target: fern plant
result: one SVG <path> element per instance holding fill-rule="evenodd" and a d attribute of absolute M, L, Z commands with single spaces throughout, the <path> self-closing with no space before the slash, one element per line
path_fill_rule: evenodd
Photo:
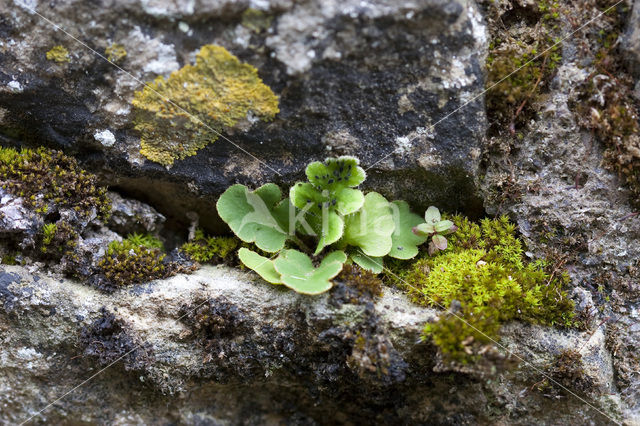
<path fill-rule="evenodd" d="M 318 294 L 331 289 L 332 280 L 340 271 L 345 262 L 353 262 L 374 273 L 381 273 L 385 256 L 406 260 L 415 257 L 419 251 L 418 247 L 431 237 L 432 243 L 442 247 L 440 236 L 444 234 L 438 213 L 435 235 L 431 230 L 433 206 L 425 213 L 426 225 L 418 214 L 413 213 L 405 201 L 389 201 L 377 192 L 364 193 L 357 187 L 367 178 L 356 157 L 343 156 L 309 164 L 306 169 L 307 182 L 296 182 L 290 189 L 288 198 L 284 198 L 281 189 L 271 182 L 253 191 L 243 185 L 237 184 L 230 187 L 222 194 L 217 203 L 217 212 L 241 241 L 253 244 L 263 252 L 276 254 L 270 258 L 244 247 L 237 252 L 241 262 L 272 284 L 283 285 L 303 294 Z"/>

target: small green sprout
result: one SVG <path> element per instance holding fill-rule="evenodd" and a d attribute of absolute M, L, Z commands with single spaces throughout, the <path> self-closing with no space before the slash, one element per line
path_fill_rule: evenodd
<path fill-rule="evenodd" d="M 161 241 L 157 238 L 151 235 L 147 234 L 133 233 L 134 234 L 129 234 L 125 240 L 129 243 L 134 246 L 140 246 L 151 249 L 163 249 L 163 245 Z"/>
<path fill-rule="evenodd" d="M 57 225 L 53 223 L 49 223 L 51 224 L 46 224 L 44 225 L 42 230 L 43 234 L 43 238 L 42 243 L 45 247 L 51 244 L 57 230 Z"/>
<path fill-rule="evenodd" d="M 413 227 L 413 232 L 418 236 L 431 238 L 428 250 L 430 255 L 432 255 L 439 251 L 442 251 L 446 249 L 448 245 L 445 235 L 451 234 L 457 230 L 457 228 L 451 220 L 442 220 L 439 210 L 435 206 L 430 206 L 425 213 L 425 222 Z"/>

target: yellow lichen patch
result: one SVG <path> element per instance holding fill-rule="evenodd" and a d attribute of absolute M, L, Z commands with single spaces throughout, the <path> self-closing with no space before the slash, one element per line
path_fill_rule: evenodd
<path fill-rule="evenodd" d="M 123 45 L 116 43 L 114 43 L 105 49 L 105 54 L 108 60 L 115 63 L 119 63 L 126 57 L 127 53 Z"/>
<path fill-rule="evenodd" d="M 272 21 L 272 17 L 264 12 L 260 10 L 252 8 L 248 8 L 243 12 L 242 16 L 242 20 L 241 24 L 245 27 L 254 32 L 258 33 L 263 31 L 267 29 L 271 26 Z"/>
<path fill-rule="evenodd" d="M 161 76 L 140 91 L 135 93 L 133 104 L 137 112 L 134 123 L 137 130 L 141 132 L 141 153 L 150 160 L 169 166 L 177 159 L 182 159 L 195 154 L 200 149 L 217 139 L 221 131 L 231 128 L 250 115 L 266 121 L 273 118 L 279 111 L 277 97 L 268 86 L 263 83 L 254 67 L 240 61 L 223 47 L 212 45 L 206 45 L 197 53 L 195 65 L 187 65 L 171 74 L 167 80 Z"/>
<path fill-rule="evenodd" d="M 47 52 L 46 51 L 46 56 L 47 60 L 54 61 L 58 63 L 70 62 L 69 52 L 66 48 L 60 45 L 55 46 Z"/>

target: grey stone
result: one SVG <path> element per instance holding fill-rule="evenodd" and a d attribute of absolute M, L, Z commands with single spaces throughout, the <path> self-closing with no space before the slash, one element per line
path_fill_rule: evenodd
<path fill-rule="evenodd" d="M 459 420 L 474 424 L 488 418 L 514 415 L 512 407 L 518 407 L 518 421 L 547 423 L 609 421 L 588 405 L 568 396 L 562 400 L 566 411 L 553 409 L 557 400 L 532 389 L 558 354 L 580 346 L 585 372 L 592 382 L 588 398 L 611 417 L 621 405 L 614 392 L 612 363 L 601 329 L 594 334 L 513 323 L 505 327 L 503 345 L 524 361 L 518 369 L 489 373 L 470 368 L 452 383 L 451 370 L 438 373 L 434 348 L 418 339 L 425 322 L 436 319 L 437 311 L 412 304 L 405 295 L 388 287 L 376 302 L 362 305 L 344 304 L 331 293 L 316 297 L 303 296 L 266 283 L 251 274 L 224 267 L 205 267 L 190 276 L 181 275 L 144 285 L 146 291 L 124 290 L 108 295 L 74 281 L 43 276 L 38 281 L 23 267 L 5 267 L 6 272 L 0 275 L 0 298 L 13 301 L 12 311 L 0 310 L 2 345 L 0 349 L 0 422 L 17 423 L 36 415 L 34 423 L 59 424 L 79 420 L 90 423 L 152 423 L 169 419 L 178 423 L 193 423 L 203 419 L 226 423 L 272 424 L 294 418 L 308 424 L 375 422 L 398 424 L 448 423 Z M 39 414 L 47 405 L 98 372 L 94 377 Z"/>
<path fill-rule="evenodd" d="M 42 225 L 42 219 L 30 209 L 24 205 L 24 199 L 12 195 L 0 188 L 0 237 L 7 239 L 14 239 L 23 249 L 33 245 L 35 235 Z"/>
<path fill-rule="evenodd" d="M 481 204 L 476 193 L 477 168 L 486 123 L 482 97 L 473 98 L 484 87 L 487 40 L 485 25 L 475 3 L 470 0 L 422 0 L 409 2 L 345 0 L 205 2 L 138 1 L 106 2 L 99 7 L 80 0 L 59 1 L 51 5 L 19 0 L 0 0 L 0 32 L 3 36 L 0 78 L 0 134 L 4 143 L 17 144 L 24 140 L 36 140 L 72 153 L 87 167 L 104 174 L 110 183 L 159 209 L 162 214 L 183 219 L 189 210 L 199 214 L 202 225 L 213 230 L 222 228 L 211 206 L 219 194 L 235 181 L 256 186 L 271 180 L 286 186 L 301 178 L 306 163 L 339 154 L 357 155 L 369 170 L 368 186 L 391 198 L 408 199 L 417 209 L 436 203 L 442 208 L 480 214 Z M 130 106 L 134 91 L 142 89 L 141 81 L 150 81 L 191 62 L 200 45 L 218 44 L 258 68 L 261 76 L 280 98 L 280 112 L 273 123 L 255 125 L 227 136 L 255 157 L 249 156 L 222 138 L 168 170 L 141 157 L 139 137 L 131 125 L 135 113 Z M 121 65 L 133 78 L 115 68 L 29 10 L 29 6 L 102 54 L 112 42 L 122 43 L 128 53 Z M 255 32 L 242 25 L 242 13 L 251 5 L 262 9 L 272 20 L 268 30 Z M 70 52 L 70 63 L 59 64 L 46 60 L 45 53 L 55 45 L 64 45 Z M 453 112 L 464 104 L 464 112 Z"/>
<path fill-rule="evenodd" d="M 564 58 L 553 82 L 553 88 L 537 107 L 540 113 L 536 120 L 532 120 L 522 140 L 497 136 L 490 141 L 495 147 L 504 144 L 511 147 L 507 155 L 503 152 L 488 155 L 484 185 L 486 211 L 491 214 L 508 214 L 519 226 L 528 251 L 536 258 L 562 259 L 563 268 L 567 270 L 571 278 L 570 291 L 576 301 L 578 316 L 594 328 L 593 337 L 575 344 L 576 349 L 602 339 L 609 354 L 602 353 L 601 363 L 593 364 L 593 358 L 583 356 L 584 370 L 603 391 L 607 389 L 619 399 L 627 424 L 640 424 L 640 389 L 637 374 L 630 373 L 640 368 L 637 356 L 631 354 L 640 347 L 640 336 L 628 326 L 637 320 L 639 287 L 638 262 L 640 255 L 640 224 L 630 203 L 630 197 L 615 172 L 602 168 L 604 147 L 592 132 L 577 125 L 579 118 L 571 107 L 577 103 L 577 89 L 595 71 L 575 57 Z M 495 198 L 496 185 L 507 176 L 514 176 L 513 186 L 520 192 L 515 199 Z M 563 51 L 577 51 L 581 39 L 569 38 L 563 43 Z M 629 28 L 634 34 L 638 27 L 633 16 Z M 531 163 L 541 164 L 540 168 L 530 168 Z M 598 368 L 607 375 L 599 377 Z M 536 337 L 531 343 L 540 344 Z M 636 1 L 635 14 L 639 10 Z"/>
<path fill-rule="evenodd" d="M 166 218 L 150 206 L 137 200 L 124 198 L 118 194 L 110 191 L 107 195 L 111 201 L 111 214 L 108 221 L 109 228 L 123 235 L 139 232 L 146 233 L 159 233 Z"/>

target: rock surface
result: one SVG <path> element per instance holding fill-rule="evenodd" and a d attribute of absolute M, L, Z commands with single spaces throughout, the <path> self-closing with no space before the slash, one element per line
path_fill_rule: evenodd
<path fill-rule="evenodd" d="M 389 196 L 408 199 L 416 209 L 434 203 L 444 210 L 509 215 L 518 226 L 531 258 L 550 257 L 568 271 L 578 316 L 588 331 L 562 330 L 512 322 L 504 327 L 499 347 L 477 366 L 444 364 L 435 348 L 419 339 L 424 324 L 440 313 L 413 305 L 398 289 L 386 288 L 381 298 L 349 302 L 345 283 L 337 282 L 333 292 L 313 299 L 277 288 L 235 268 L 211 267 L 107 294 L 56 274 L 64 265 L 45 268 L 43 263 L 0 267 L 0 423 L 70 424 L 74 423 L 145 424 L 427 424 L 614 424 L 640 424 L 640 286 L 640 218 L 616 172 L 603 168 L 603 143 L 581 125 L 574 107 L 577 88 L 595 72 L 594 53 L 581 50 L 603 29 L 599 23 L 563 42 L 555 78 L 535 106 L 536 115 L 517 136 L 506 131 L 485 140 L 486 121 L 483 97 L 485 52 L 489 42 L 480 9 L 472 0 L 358 1 L 201 1 L 131 0 L 114 2 L 0 0 L 0 144 L 5 145 L 49 145 L 65 150 L 101 176 L 106 185 L 135 201 L 113 193 L 115 213 L 109 228 L 83 223 L 78 248 L 90 266 L 100 258 L 106 242 L 123 237 L 113 232 L 155 232 L 178 224 L 221 229 L 212 207 L 216 197 L 234 181 L 255 186 L 269 180 L 288 185 L 300 176 L 306 162 L 335 154 L 357 154 L 369 168 L 368 186 Z M 218 44 L 258 69 L 260 77 L 280 98 L 280 112 L 274 121 L 231 130 L 225 135 L 266 165 L 221 139 L 167 169 L 142 157 L 131 101 L 141 84 L 190 64 L 202 44 Z M 0 245 L 18 235 L 27 247 L 42 224 L 19 199 L 0 190 Z M 582 8 L 608 2 L 582 0 L 567 5 L 558 24 L 566 35 L 585 19 Z M 638 1 L 621 44 L 637 77 Z M 111 58 L 130 74 L 122 72 L 54 28 L 40 14 L 101 54 L 118 43 L 128 54 Z M 506 25 L 529 18 L 530 0 L 501 0 Z"/>
<path fill-rule="evenodd" d="M 633 10 L 628 23 L 627 28 L 622 40 L 621 40 L 624 51 L 625 58 L 629 66 L 630 70 L 639 81 L 640 79 L 640 3 L 634 1 Z"/>
<path fill-rule="evenodd" d="M 576 398 L 562 397 L 565 409 L 558 412 L 556 399 L 532 388 L 543 379 L 556 355 L 582 344 L 582 354 L 590 367 L 581 374 L 590 384 L 589 396 L 610 416 L 621 403 L 615 397 L 612 363 L 601 329 L 593 335 L 515 324 L 506 327 L 504 344 L 517 356 L 528 359 L 512 372 L 492 373 L 471 370 L 456 379 L 449 371 L 435 372 L 434 348 L 418 339 L 424 322 L 436 317 L 436 311 L 415 306 L 398 291 L 387 288 L 380 299 L 364 304 L 343 303 L 337 291 L 313 299 L 265 283 L 248 274 L 224 267 L 206 267 L 189 276 L 179 276 L 107 295 L 78 283 L 31 273 L 24 267 L 4 267 L 0 273 L 0 325 L 3 349 L 0 359 L 2 422 L 17 423 L 28 419 L 37 424 L 68 423 L 72 418 L 91 423 L 176 423 L 323 424 L 371 422 L 394 423 L 475 423 L 499 419 L 506 422 L 588 423 L 607 424 L 610 420 Z M 97 376 L 58 401 L 59 397 L 93 375 Z"/>
<path fill-rule="evenodd" d="M 630 193 L 616 173 L 603 166 L 603 153 L 606 147 L 593 133 L 579 126 L 580 118 L 574 107 L 581 85 L 598 72 L 592 68 L 592 56 L 582 57 L 580 46 L 584 39 L 576 36 L 563 42 L 563 61 L 552 83 L 552 90 L 537 108 L 540 112 L 538 120 L 533 120 L 521 139 L 505 136 L 496 136 L 491 139 L 488 149 L 484 187 L 486 211 L 490 214 L 507 214 L 517 223 L 532 257 L 558 256 L 571 276 L 577 307 L 591 322 L 602 326 L 607 349 L 612 356 L 615 381 L 612 385 L 623 401 L 626 421 L 630 424 L 640 424 L 640 377 L 637 373 L 640 363 L 637 353 L 640 346 L 640 334 L 637 326 L 640 290 L 640 224 L 637 211 L 631 207 Z M 629 26 L 630 32 L 637 32 L 636 18 L 639 6 L 637 1 Z M 601 30 L 610 31 L 598 21 L 586 34 L 591 34 Z M 583 13 L 579 8 L 572 13 Z"/>
<path fill-rule="evenodd" d="M 486 31 L 477 6 L 471 0 L 370 1 L 339 1 L 207 2 L 131 1 L 105 2 L 100 8 L 86 2 L 69 0 L 48 4 L 23 0 L 1 0 L 0 33 L 4 36 L 0 49 L 0 133 L 5 144 L 32 141 L 49 144 L 74 154 L 93 170 L 102 172 L 109 183 L 154 205 L 164 214 L 183 219 L 189 210 L 199 213 L 202 224 L 213 228 L 217 222 L 209 206 L 230 184 L 237 182 L 254 185 L 272 181 L 288 184 L 301 176 L 305 163 L 336 154 L 358 155 L 369 168 L 369 184 L 390 197 L 407 199 L 422 207 L 434 204 L 479 215 L 481 206 L 475 190 L 480 148 L 486 124 L 482 97 L 472 98 L 484 87 L 484 60 L 487 44 Z M 194 60 L 194 54 L 204 44 L 218 44 L 257 68 L 262 79 L 280 98 L 280 112 L 274 121 L 227 135 L 233 144 L 221 139 L 167 169 L 141 156 L 139 136 L 131 124 L 136 112 L 131 103 L 135 91 L 158 76 L 165 76 Z M 57 24 L 101 55 L 115 42 L 128 52 L 116 68 L 51 25 Z M 46 52 L 58 44 L 70 53 L 59 62 L 46 59 Z M 437 122 L 466 103 L 465 112 L 431 128 Z"/>

